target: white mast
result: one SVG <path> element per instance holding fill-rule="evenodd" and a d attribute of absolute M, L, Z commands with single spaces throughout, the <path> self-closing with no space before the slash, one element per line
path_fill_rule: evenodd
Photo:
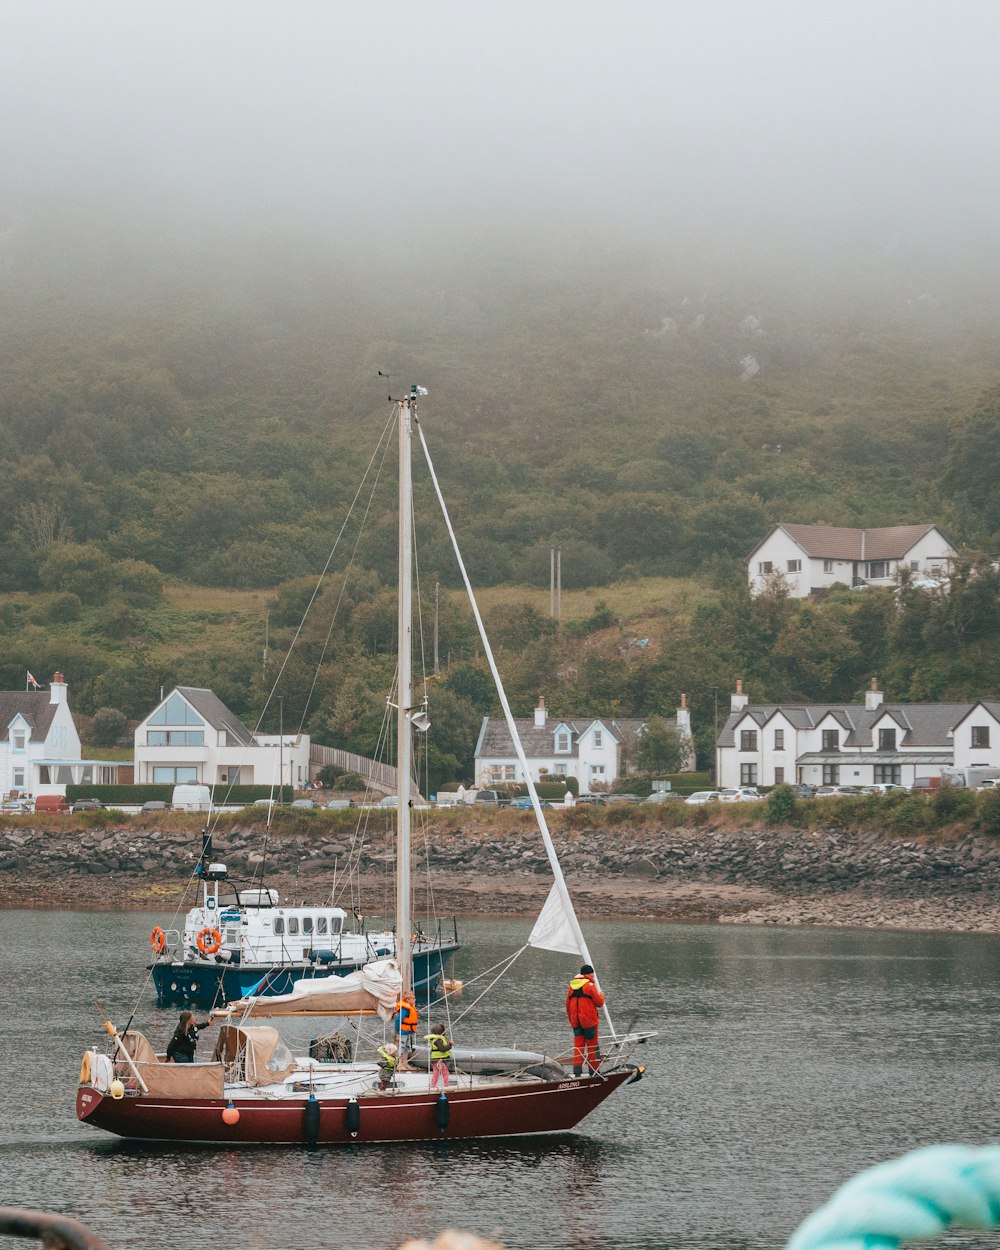
<path fill-rule="evenodd" d="M 410 818 L 411 726 L 409 718 L 411 698 L 412 628 L 412 521 L 411 438 L 417 400 L 417 388 L 413 387 L 407 398 L 397 401 L 399 432 L 399 502 L 397 747 L 396 950 L 404 992 L 413 989 L 410 904 Z"/>

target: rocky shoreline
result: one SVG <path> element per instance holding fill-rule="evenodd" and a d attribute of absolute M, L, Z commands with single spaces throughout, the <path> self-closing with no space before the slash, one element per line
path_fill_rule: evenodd
<path fill-rule="evenodd" d="M 903 840 L 876 832 L 850 833 L 833 826 L 819 830 L 715 827 L 668 829 L 617 825 L 553 830 L 560 860 L 581 913 L 592 918 L 1000 932 L 1000 839 L 977 833 L 950 840 Z M 167 910 L 190 902 L 191 875 L 201 847 L 199 829 L 164 829 L 126 823 L 43 830 L 25 822 L 0 827 L 0 907 Z M 488 819 L 451 816 L 414 832 L 416 907 L 423 914 L 534 914 L 543 902 L 551 882 L 538 835 L 506 815 Z M 387 851 L 370 848 L 354 854 L 354 826 L 270 831 L 265 862 L 261 828 L 235 825 L 215 831 L 213 859 L 225 862 L 233 879 L 246 881 L 265 864 L 267 880 L 287 901 L 325 897 L 353 864 L 354 896 L 372 916 L 392 911 L 391 859 Z"/>

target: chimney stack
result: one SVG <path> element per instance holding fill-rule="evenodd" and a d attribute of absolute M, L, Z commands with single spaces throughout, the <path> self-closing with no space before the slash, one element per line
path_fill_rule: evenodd
<path fill-rule="evenodd" d="M 50 704 L 62 704 L 67 702 L 67 689 L 62 672 L 56 672 L 53 677 L 50 687 Z"/>
<path fill-rule="evenodd" d="M 874 711 L 883 704 L 883 694 L 878 688 L 877 677 L 872 677 L 869 690 L 865 694 L 865 710 Z"/>
<path fill-rule="evenodd" d="M 534 715 L 534 722 L 535 728 L 544 728 L 546 721 L 546 711 L 544 698 L 540 696 Z"/>
<path fill-rule="evenodd" d="M 734 712 L 741 710 L 747 706 L 749 702 L 749 696 L 743 693 L 743 682 L 741 678 L 736 681 L 736 690 L 731 696 L 731 711 Z"/>

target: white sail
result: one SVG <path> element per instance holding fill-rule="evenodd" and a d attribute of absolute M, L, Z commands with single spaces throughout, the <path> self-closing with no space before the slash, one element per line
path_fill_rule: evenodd
<path fill-rule="evenodd" d="M 539 949 L 575 955 L 585 960 L 588 954 L 577 940 L 573 923 L 567 913 L 562 893 L 555 882 L 528 938 L 528 944 Z"/>

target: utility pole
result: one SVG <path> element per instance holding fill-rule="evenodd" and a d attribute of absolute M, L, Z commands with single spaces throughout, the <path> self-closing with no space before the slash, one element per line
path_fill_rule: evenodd
<path fill-rule="evenodd" d="M 553 544 L 550 548 L 550 617 L 554 618 L 556 616 L 555 601 L 555 547 Z"/>
<path fill-rule="evenodd" d="M 557 635 L 560 631 L 561 627 L 561 546 L 556 546 L 556 623 Z"/>
<path fill-rule="evenodd" d="M 433 642 L 434 664 L 433 669 L 435 676 L 439 675 L 439 620 L 440 598 L 440 582 L 435 582 L 435 597 L 434 629 Z"/>

